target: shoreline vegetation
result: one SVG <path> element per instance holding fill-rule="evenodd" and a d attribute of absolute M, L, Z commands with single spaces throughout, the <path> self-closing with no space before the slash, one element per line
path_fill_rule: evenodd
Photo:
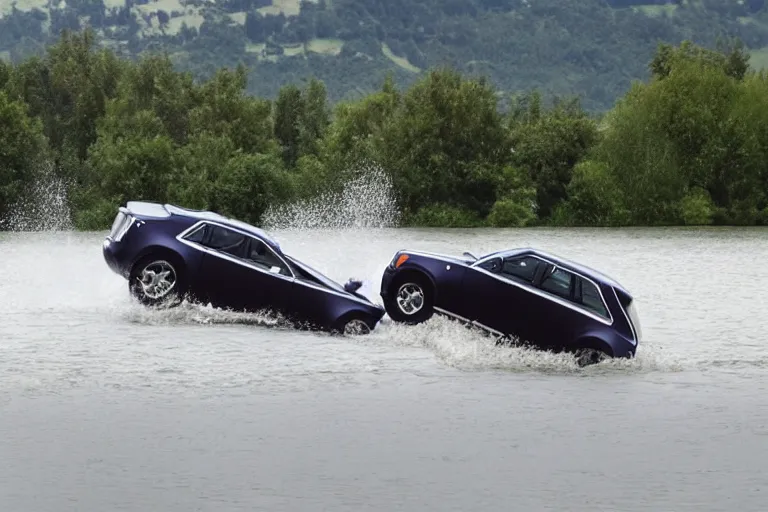
<path fill-rule="evenodd" d="M 109 50 L 96 48 L 92 32 L 67 32 L 43 55 L 13 65 L 0 62 L 0 219 L 5 218 L 39 180 L 52 177 L 65 183 L 75 229 L 98 230 L 109 227 L 118 206 L 129 200 L 168 202 L 195 209 L 209 209 L 259 225 L 267 209 L 339 190 L 372 164 L 385 173 L 393 185 L 401 226 L 446 227 L 768 225 L 768 75 L 749 68 L 749 56 L 740 43 L 709 50 L 686 41 L 678 46 L 661 44 L 649 65 L 651 76 L 647 82 L 636 82 L 611 110 L 597 117 L 587 114 L 574 98 L 546 100 L 535 90 L 503 99 L 485 78 L 466 77 L 448 68 L 430 70 L 406 90 L 397 90 L 389 78 L 378 91 L 358 101 L 329 105 L 324 83 L 317 80 L 283 86 L 274 102 L 246 95 L 246 68 L 221 69 L 209 80 L 195 83 L 190 74 L 176 71 L 167 56 L 148 56 L 134 61 L 121 59 Z"/>

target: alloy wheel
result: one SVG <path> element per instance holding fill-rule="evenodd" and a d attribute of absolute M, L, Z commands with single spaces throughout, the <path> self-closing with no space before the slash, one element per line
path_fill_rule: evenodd
<path fill-rule="evenodd" d="M 397 301 L 398 307 L 402 313 L 409 316 L 418 313 L 424 305 L 424 293 L 421 287 L 414 283 L 406 283 L 399 288 L 396 299 Z"/>
<path fill-rule="evenodd" d="M 174 268 L 168 261 L 160 260 L 151 263 L 145 266 L 141 273 L 137 278 L 141 287 L 143 294 L 147 297 L 156 300 L 167 296 L 177 283 L 177 276 Z"/>
<path fill-rule="evenodd" d="M 369 334 L 371 331 L 370 327 L 364 320 L 360 319 L 354 319 L 346 323 L 344 327 L 344 335 L 354 335 Z"/>

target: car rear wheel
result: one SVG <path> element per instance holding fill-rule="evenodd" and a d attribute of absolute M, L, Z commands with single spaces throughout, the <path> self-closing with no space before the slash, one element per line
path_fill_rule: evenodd
<path fill-rule="evenodd" d="M 574 351 L 576 362 L 579 367 L 584 367 L 599 363 L 611 357 L 608 354 L 596 348 L 579 348 Z"/>
<path fill-rule="evenodd" d="M 129 277 L 129 290 L 132 296 L 145 306 L 160 307 L 172 307 L 180 304 L 183 298 L 184 284 L 179 266 L 174 264 L 170 258 L 151 256 L 143 259 L 134 266 Z"/>
<path fill-rule="evenodd" d="M 433 289 L 426 279 L 418 275 L 408 275 L 393 283 L 392 289 L 394 292 L 389 299 L 385 301 L 385 308 L 392 321 L 411 324 L 422 323 L 433 316 Z"/>

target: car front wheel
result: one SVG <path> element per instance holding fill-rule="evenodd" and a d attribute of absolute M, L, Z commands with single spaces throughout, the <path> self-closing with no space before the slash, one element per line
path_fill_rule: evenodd
<path fill-rule="evenodd" d="M 392 288 L 394 293 L 385 303 L 385 308 L 392 321 L 411 324 L 422 323 L 433 316 L 433 291 L 427 280 L 419 276 L 408 276 L 395 282 Z"/>
<path fill-rule="evenodd" d="M 366 335 L 371 333 L 372 329 L 368 322 L 360 318 L 354 318 L 344 324 L 343 335 Z"/>
<path fill-rule="evenodd" d="M 129 290 L 132 296 L 145 306 L 155 306 L 172 307 L 182 303 L 184 283 L 180 270 L 169 258 L 157 257 L 147 257 L 134 266 L 129 277 Z"/>

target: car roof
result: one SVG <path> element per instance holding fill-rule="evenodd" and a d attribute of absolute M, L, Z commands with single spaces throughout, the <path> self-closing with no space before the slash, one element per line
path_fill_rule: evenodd
<path fill-rule="evenodd" d="M 597 270 L 587 266 L 545 251 L 531 247 L 517 248 L 498 251 L 484 255 L 479 260 L 485 259 L 493 256 L 504 257 L 502 258 L 528 254 L 541 257 L 565 268 L 574 271 L 594 280 L 608 285 L 617 288 L 626 294 L 631 296 L 628 290 L 613 278 Z"/>
<path fill-rule="evenodd" d="M 126 208 L 136 215 L 154 217 L 169 217 L 173 215 L 181 216 L 197 220 L 206 220 L 233 227 L 257 236 L 276 249 L 280 249 L 279 243 L 267 233 L 263 230 L 254 226 L 239 220 L 227 217 L 211 211 L 203 210 L 194 210 L 177 206 L 172 204 L 163 204 L 140 201 L 130 201 L 126 203 Z"/>

